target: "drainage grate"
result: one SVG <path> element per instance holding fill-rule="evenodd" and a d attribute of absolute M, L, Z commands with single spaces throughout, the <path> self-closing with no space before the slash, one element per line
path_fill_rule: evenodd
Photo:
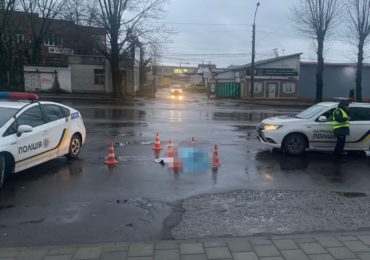
<path fill-rule="evenodd" d="M 337 195 L 340 196 L 348 198 L 353 198 L 366 197 L 367 195 L 367 194 L 359 192 L 336 192 Z"/>

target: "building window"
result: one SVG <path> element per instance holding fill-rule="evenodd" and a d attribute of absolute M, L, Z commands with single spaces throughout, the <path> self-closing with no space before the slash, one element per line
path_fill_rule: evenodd
<path fill-rule="evenodd" d="M 24 34 L 18 33 L 14 36 L 16 36 L 16 41 L 18 44 L 23 43 L 25 39 Z"/>
<path fill-rule="evenodd" d="M 103 69 L 95 69 L 94 72 L 94 81 L 95 85 L 104 85 L 105 83 L 105 70 Z"/>
<path fill-rule="evenodd" d="M 254 82 L 254 93 L 255 93 L 257 94 L 262 92 L 263 83 L 261 82 Z M 249 84 L 249 93 L 251 89 L 251 84 Z"/>
<path fill-rule="evenodd" d="M 59 35 L 55 34 L 49 34 L 45 37 L 44 44 L 46 46 L 63 46 L 64 42 L 63 37 Z"/>
<path fill-rule="evenodd" d="M 291 82 L 286 82 L 288 83 L 283 83 L 283 92 L 287 94 L 295 93 L 296 91 L 296 84 Z"/>

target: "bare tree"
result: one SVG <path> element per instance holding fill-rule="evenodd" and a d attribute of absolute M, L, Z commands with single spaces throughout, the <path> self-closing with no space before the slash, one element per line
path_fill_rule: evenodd
<path fill-rule="evenodd" d="M 3 35 L 9 25 L 10 21 L 10 18 L 15 8 L 16 4 L 16 0 L 0 0 L 0 34 Z"/>
<path fill-rule="evenodd" d="M 339 0 L 299 0 L 297 4 L 292 7 L 292 16 L 297 29 L 304 34 L 315 41 L 317 57 L 316 86 L 316 102 L 321 102 L 323 97 L 323 83 L 324 61 L 324 44 L 327 37 L 332 31 L 336 24 L 336 20 L 340 11 Z"/>
<path fill-rule="evenodd" d="M 62 8 L 66 1 L 67 0 L 20 0 L 23 10 L 28 16 L 32 34 L 32 38 L 31 43 L 32 52 L 31 63 L 36 64 L 40 64 L 42 60 L 42 56 L 41 47 L 44 40 L 48 33 L 53 21 L 61 12 Z"/>
<path fill-rule="evenodd" d="M 358 101 L 362 101 L 362 79 L 363 67 L 364 53 L 364 49 L 368 42 L 368 37 L 370 33 L 370 0 L 349 0 L 347 4 L 348 4 L 348 10 L 350 22 L 349 27 L 353 44 L 357 47 L 358 52 L 357 57 L 356 85 L 356 98 Z"/>
<path fill-rule="evenodd" d="M 160 31 L 159 26 L 154 26 L 151 20 L 158 19 L 166 0 L 98 0 L 99 7 L 98 14 L 98 22 L 105 30 L 107 34 L 107 42 L 101 45 L 101 51 L 105 57 L 109 60 L 111 68 L 112 82 L 114 94 L 118 97 L 122 97 L 123 94 L 126 95 L 126 86 L 122 86 L 122 76 L 120 70 L 120 60 L 128 56 L 133 48 L 138 39 L 150 39 L 153 34 Z"/>
<path fill-rule="evenodd" d="M 86 24 L 89 17 L 89 6 L 86 0 L 69 0 L 65 2 L 61 11 L 61 16 L 64 20 L 73 22 L 74 23 L 78 25 L 84 25 Z"/>
<path fill-rule="evenodd" d="M 12 64 L 12 49 L 10 48 L 13 42 L 11 30 L 12 24 L 11 26 L 12 15 L 14 11 L 16 4 L 16 0 L 0 0 L 0 69 L 5 67 L 5 68 Z"/>

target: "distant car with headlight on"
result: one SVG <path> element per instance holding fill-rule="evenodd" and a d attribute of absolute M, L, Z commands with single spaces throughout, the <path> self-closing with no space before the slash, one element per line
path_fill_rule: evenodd
<path fill-rule="evenodd" d="M 304 153 L 306 149 L 315 150 L 334 151 L 336 142 L 336 138 L 333 133 L 333 111 L 338 107 L 338 102 L 323 102 L 313 106 L 294 116 L 283 116 L 267 118 L 260 123 L 257 127 L 257 137 L 260 142 L 273 147 L 280 148 L 287 153 L 293 155 L 299 155 Z M 349 114 L 351 119 L 350 124 L 350 135 L 346 141 L 345 151 L 368 151 L 370 147 L 370 104 L 364 103 L 351 103 L 349 109 Z"/>
<path fill-rule="evenodd" d="M 183 90 L 181 86 L 179 85 L 173 85 L 172 87 L 171 85 L 170 94 L 172 99 L 179 98 L 177 99 L 182 99 L 183 97 Z"/>
<path fill-rule="evenodd" d="M 42 101 L 38 101 L 38 95 L 29 93 L 0 92 L 0 188 L 3 184 L 7 175 L 19 172 L 34 166 L 64 155 L 70 158 L 77 158 L 86 139 L 86 130 L 80 112 L 74 109 L 58 103 Z"/>

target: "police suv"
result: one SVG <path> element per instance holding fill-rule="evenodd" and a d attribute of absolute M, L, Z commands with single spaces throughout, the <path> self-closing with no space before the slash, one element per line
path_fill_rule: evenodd
<path fill-rule="evenodd" d="M 8 174 L 16 173 L 60 156 L 65 155 L 69 158 L 76 158 L 79 154 L 86 138 L 86 132 L 81 115 L 78 111 L 61 104 L 51 102 L 37 101 L 37 94 L 25 93 L 0 92 L 0 188 L 3 184 L 5 179 Z"/>
<path fill-rule="evenodd" d="M 336 138 L 333 133 L 333 111 L 338 107 L 338 102 L 323 102 L 313 106 L 294 116 L 283 116 L 268 118 L 262 121 L 257 127 L 257 137 L 260 142 L 283 150 L 287 153 L 293 155 L 300 155 L 307 149 L 329 151 L 334 151 L 336 142 Z M 350 151 L 368 151 L 370 147 L 370 104 L 362 103 L 351 103 L 349 107 L 350 125 L 350 136 L 347 136 L 345 150 Z"/>

